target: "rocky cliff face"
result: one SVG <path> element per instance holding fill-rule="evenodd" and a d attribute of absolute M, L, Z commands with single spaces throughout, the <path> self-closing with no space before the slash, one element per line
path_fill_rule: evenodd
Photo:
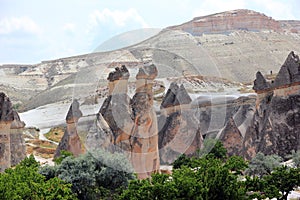
<path fill-rule="evenodd" d="M 279 22 L 261 13 L 249 10 L 241 9 L 243 10 L 236 10 L 219 13 L 203 17 L 197 17 L 193 19 L 193 20 L 178 26 L 168 27 L 171 29 L 178 30 L 182 30 L 196 36 L 199 36 L 203 34 L 216 33 L 227 33 L 236 30 L 258 31 L 265 30 L 271 30 L 275 31 L 282 32 L 282 30 Z"/>
<path fill-rule="evenodd" d="M 56 150 L 54 157 L 55 158 L 59 157 L 61 155 L 61 151 L 63 150 L 71 152 L 74 156 L 77 156 L 83 153 L 83 149 L 80 138 L 77 131 L 77 124 L 80 117 L 82 117 L 82 113 L 79 108 L 79 102 L 76 100 L 74 100 L 70 107 L 66 117 L 67 128 Z"/>
<path fill-rule="evenodd" d="M 299 33 L 300 31 L 300 21 L 298 20 L 280 20 L 281 26 L 284 29 L 293 33 Z"/>
<path fill-rule="evenodd" d="M 20 119 L 18 113 L 12 109 L 12 105 L 10 100 L 4 93 L 0 93 L 0 172 L 1 172 L 8 168 L 17 164 L 26 157 L 26 149 L 25 142 L 23 136 L 23 129 L 25 125 Z"/>
<path fill-rule="evenodd" d="M 192 109 L 196 111 L 196 116 L 199 120 L 200 131 L 204 139 L 219 139 L 227 149 L 229 155 L 239 155 L 242 150 L 242 145 L 247 129 L 251 124 L 254 113 L 255 107 L 256 97 L 252 95 L 247 96 L 242 96 L 238 98 L 230 97 L 214 97 L 206 98 L 201 96 L 192 102 Z"/>
<path fill-rule="evenodd" d="M 198 117 L 200 120 L 201 134 L 205 137 L 216 137 L 221 140 L 228 151 L 228 155 L 241 155 L 248 159 L 252 158 L 259 152 L 266 154 L 277 154 L 284 157 L 294 151 L 299 150 L 300 146 L 300 113 L 300 64 L 299 57 L 292 51 L 286 59 L 275 79 L 276 80 L 267 81 L 261 72 L 257 72 L 253 88 L 257 94 L 256 99 L 252 97 L 243 97 L 233 100 L 226 100 L 214 103 L 208 100 L 204 100 L 200 97 L 191 104 L 198 109 Z M 213 110 L 214 108 L 216 117 L 213 117 Z"/>
<path fill-rule="evenodd" d="M 0 65 L 0 89 L 4 91 L 14 100 L 24 103 L 25 109 L 32 109 L 43 105 L 72 99 L 74 89 L 77 98 L 85 98 L 91 95 L 97 95 L 95 91 L 98 83 L 103 87 L 107 85 L 105 80 L 114 67 L 125 64 L 132 75 L 136 74 L 145 61 L 154 63 L 159 71 L 158 78 L 178 77 L 186 74 L 191 75 L 213 76 L 222 77 L 232 81 L 244 82 L 248 83 L 255 79 L 255 74 L 258 70 L 265 74 L 271 71 L 278 71 L 288 52 L 292 49 L 299 52 L 300 40 L 299 33 L 295 32 L 299 27 L 299 21 L 276 21 L 260 13 L 247 10 L 236 10 L 196 18 L 185 24 L 165 29 L 155 36 L 141 43 L 115 51 L 94 53 L 66 58 L 46 61 L 33 65 Z"/>
<path fill-rule="evenodd" d="M 262 82 L 258 80 L 264 78 L 259 75 L 254 83 L 254 87 L 258 95 L 257 104 L 257 108 L 251 125 L 247 131 L 244 142 L 244 156 L 247 158 L 251 158 L 258 152 L 262 152 L 266 154 L 277 154 L 284 157 L 293 150 L 297 151 L 300 147 L 300 88 L 300 64 L 299 57 L 292 52 L 291 52 L 282 66 L 273 83 L 268 84 L 270 85 L 268 90 L 262 90 L 266 87 L 260 85 L 265 81 Z"/>

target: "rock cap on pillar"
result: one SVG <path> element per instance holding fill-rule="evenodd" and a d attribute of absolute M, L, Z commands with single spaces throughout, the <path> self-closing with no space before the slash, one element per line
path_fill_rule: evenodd
<path fill-rule="evenodd" d="M 137 73 L 136 78 L 137 80 L 141 79 L 154 80 L 158 74 L 158 71 L 155 65 L 153 64 L 149 65 L 145 65 L 143 68 L 139 68 L 139 72 Z"/>
<path fill-rule="evenodd" d="M 130 75 L 128 70 L 125 65 L 122 65 L 120 68 L 118 67 L 115 68 L 115 71 L 109 73 L 109 75 L 107 79 L 108 80 L 111 82 L 118 80 L 122 80 L 123 79 L 128 80 Z"/>
<path fill-rule="evenodd" d="M 11 102 L 9 98 L 2 92 L 0 92 L 0 122 L 12 122 L 14 119 L 14 115 Z"/>

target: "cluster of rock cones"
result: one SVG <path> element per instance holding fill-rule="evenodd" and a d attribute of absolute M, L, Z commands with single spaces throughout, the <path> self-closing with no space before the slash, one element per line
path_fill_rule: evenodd
<path fill-rule="evenodd" d="M 108 77 L 109 94 L 97 114 L 93 125 L 90 129 L 86 138 L 85 149 L 92 152 L 103 149 L 113 153 L 120 152 L 126 155 L 131 162 L 136 173 L 140 179 L 149 177 L 151 173 L 159 171 L 160 163 L 170 164 L 181 154 L 193 155 L 203 147 L 203 140 L 207 138 L 216 138 L 221 140 L 228 151 L 228 155 L 240 155 L 247 159 L 252 159 L 259 151 L 268 154 L 277 154 L 281 156 L 285 156 L 293 151 L 300 149 L 300 62 L 298 56 L 291 52 L 274 80 L 267 81 L 259 71 L 257 73 L 253 88 L 257 94 L 256 97 L 242 97 L 232 100 L 225 100 L 225 103 L 217 103 L 199 98 L 193 101 L 183 85 L 172 83 L 163 98 L 159 111 L 154 110 L 154 103 L 153 82 L 159 71 L 154 64 L 142 66 L 136 76 L 136 91 L 131 99 L 127 93 L 128 88 L 129 70 L 123 66 L 110 73 Z M 25 143 L 21 133 L 25 125 L 19 118 L 18 114 L 13 110 L 9 98 L 4 94 L 0 92 L 0 171 L 18 163 L 26 156 Z M 60 155 L 61 150 L 71 151 L 75 156 L 82 154 L 84 149 L 77 131 L 77 125 L 82 113 L 79 108 L 79 102 L 75 99 L 66 116 L 67 129 L 55 153 L 55 157 Z M 224 111 L 224 120 L 218 119 L 220 115 L 214 116 L 214 111 Z"/>

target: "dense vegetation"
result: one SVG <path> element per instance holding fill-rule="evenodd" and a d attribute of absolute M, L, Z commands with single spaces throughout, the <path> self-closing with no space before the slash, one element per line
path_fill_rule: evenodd
<path fill-rule="evenodd" d="M 172 175 L 160 174 L 153 174 L 151 179 L 143 180 L 135 180 L 131 181 L 128 187 L 119 197 L 119 199 L 198 199 L 223 199 L 264 199 L 268 198 L 287 199 L 289 192 L 300 186 L 300 168 L 291 168 L 279 164 L 283 160 L 276 155 L 266 156 L 260 153 L 248 163 L 238 156 L 226 157 L 226 151 L 221 142 L 217 142 L 209 153 L 198 152 L 204 157 L 194 157 L 190 158 L 182 154 L 173 164 L 174 169 Z M 293 161 L 298 161 L 300 155 L 295 153 L 293 156 Z M 211 140 L 203 150 L 206 151 L 211 142 Z"/>
<path fill-rule="evenodd" d="M 68 184 L 60 179 L 56 177 L 46 180 L 44 176 L 38 173 L 39 164 L 35 160 L 33 156 L 28 157 L 30 158 L 25 158 L 22 162 L 13 169 L 8 169 L 3 173 L 0 174 L 0 199 L 5 199 L 9 200 L 16 199 L 30 199 L 34 200 L 47 199 L 73 199 L 77 197 L 72 193 L 71 188 L 71 184 Z"/>
<path fill-rule="evenodd" d="M 130 164 L 122 155 L 116 154 L 111 154 L 104 152 L 88 153 L 79 157 L 75 158 L 68 152 L 62 152 L 61 157 L 55 160 L 55 166 L 48 166 L 42 167 L 35 161 L 33 156 L 27 158 L 14 168 L 5 170 L 5 173 L 0 174 L 0 199 L 217 199 L 263 199 L 267 198 L 287 199 L 287 195 L 298 186 L 300 185 L 300 170 L 298 161 L 300 156 L 299 152 L 293 154 L 294 167 L 288 167 L 280 164 L 281 158 L 277 156 L 266 156 L 260 153 L 248 163 L 238 156 L 226 157 L 226 150 L 220 142 L 215 142 L 214 148 L 211 148 L 209 153 L 202 151 L 207 151 L 212 141 L 209 141 L 204 149 L 198 152 L 202 156 L 190 157 L 182 155 L 173 163 L 174 168 L 172 174 L 153 174 L 150 179 L 141 180 L 137 180 L 131 170 Z"/>

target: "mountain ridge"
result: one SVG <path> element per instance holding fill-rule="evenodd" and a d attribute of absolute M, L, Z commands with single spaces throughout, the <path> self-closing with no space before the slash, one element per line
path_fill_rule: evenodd
<path fill-rule="evenodd" d="M 69 57 L 43 61 L 37 64 L 31 65 L 12 64 L 0 66 L 0 72 L 1 76 L 0 85 L 6 85 L 11 90 L 3 92 L 11 92 L 11 98 L 26 104 L 31 97 L 29 108 L 33 108 L 35 102 L 38 102 L 42 94 L 43 99 L 39 105 L 57 101 L 60 99 L 70 99 L 75 95 L 82 95 L 82 92 L 92 92 L 84 95 L 89 96 L 105 83 L 106 77 L 114 68 L 122 65 L 126 65 L 133 76 L 137 73 L 138 68 L 142 67 L 144 63 L 155 63 L 159 72 L 158 77 L 163 79 L 171 77 L 184 77 L 190 75 L 215 76 L 237 82 L 248 83 L 254 80 L 256 71 L 260 71 L 266 75 L 271 71 L 278 71 L 281 64 L 284 60 L 286 55 L 291 51 L 300 52 L 300 36 L 297 30 L 300 29 L 300 21 L 295 20 L 289 21 L 277 21 L 263 14 L 254 11 L 244 10 L 240 10 L 236 15 L 240 15 L 244 14 L 257 17 L 261 17 L 261 23 L 270 20 L 280 24 L 279 31 L 269 30 L 252 31 L 239 29 L 222 32 L 194 35 L 178 28 L 167 27 L 155 35 L 137 44 L 122 48 L 117 50 L 104 52 L 94 52 L 89 54 L 77 55 Z M 27 91 L 33 91 L 34 97 L 25 96 L 21 98 L 15 94 L 24 89 L 25 84 Z M 223 18 L 221 13 L 195 18 L 193 19 L 208 19 L 211 17 Z M 238 11 L 226 11 L 225 18 Z M 55 95 L 52 93 L 57 90 L 60 91 Z M 78 87 L 85 87 L 84 89 L 77 90 Z M 60 98 L 59 95 L 63 95 L 66 97 Z M 94 87 L 87 90 L 87 87 Z"/>

